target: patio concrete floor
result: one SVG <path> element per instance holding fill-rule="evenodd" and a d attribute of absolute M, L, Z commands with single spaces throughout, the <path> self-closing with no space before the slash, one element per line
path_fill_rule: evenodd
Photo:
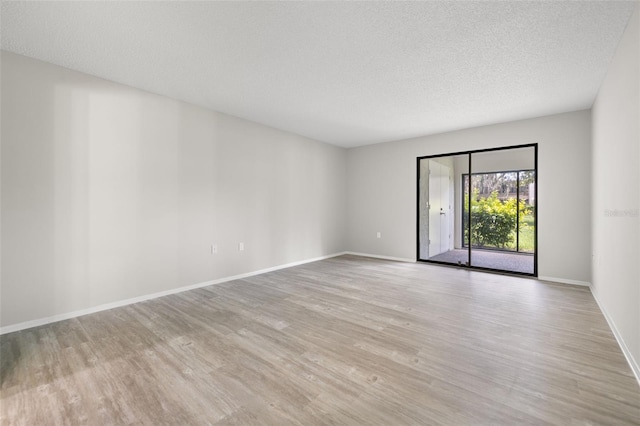
<path fill-rule="evenodd" d="M 481 249 L 472 249 L 471 258 L 471 265 L 477 267 L 481 267 L 501 270 L 511 272 L 534 274 L 534 256 L 530 253 L 520 253 Z M 456 264 L 460 263 L 465 264 L 468 259 L 468 249 L 455 249 L 429 258 L 430 260 Z"/>

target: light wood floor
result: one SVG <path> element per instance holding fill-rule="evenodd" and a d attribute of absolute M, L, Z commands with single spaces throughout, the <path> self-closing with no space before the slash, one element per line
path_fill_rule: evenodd
<path fill-rule="evenodd" d="M 638 424 L 640 420 L 640 389 L 588 289 L 423 264 L 410 264 L 344 256 L 171 296 L 1 336 L 1 405 L 2 425 L 81 424 L 275 424 L 355 424 L 388 425 L 419 424 L 473 425 L 484 424 Z"/>

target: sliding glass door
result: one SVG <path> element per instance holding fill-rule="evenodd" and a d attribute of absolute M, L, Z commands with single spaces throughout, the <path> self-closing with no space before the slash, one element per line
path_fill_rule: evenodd
<path fill-rule="evenodd" d="M 529 275 L 537 275 L 536 225 L 537 165 L 537 144 L 516 147 L 492 149 L 418 158 L 418 260 Z"/>

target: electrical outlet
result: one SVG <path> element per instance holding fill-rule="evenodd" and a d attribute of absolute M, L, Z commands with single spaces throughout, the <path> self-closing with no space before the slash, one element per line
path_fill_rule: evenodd
<path fill-rule="evenodd" d="M 241 241 L 238 245 L 239 252 L 240 251 L 244 251 L 244 243 L 242 242 Z"/>
<path fill-rule="evenodd" d="M 381 232 L 377 232 L 377 238 L 380 239 L 381 237 Z"/>
<path fill-rule="evenodd" d="M 216 254 L 218 253 L 218 249 L 217 244 L 212 244 L 211 247 L 211 254 Z"/>

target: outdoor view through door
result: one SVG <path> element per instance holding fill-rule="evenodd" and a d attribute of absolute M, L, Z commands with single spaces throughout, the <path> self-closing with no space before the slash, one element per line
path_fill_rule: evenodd
<path fill-rule="evenodd" d="M 418 158 L 418 260 L 438 263 L 537 276 L 537 144 L 492 149 Z"/>

